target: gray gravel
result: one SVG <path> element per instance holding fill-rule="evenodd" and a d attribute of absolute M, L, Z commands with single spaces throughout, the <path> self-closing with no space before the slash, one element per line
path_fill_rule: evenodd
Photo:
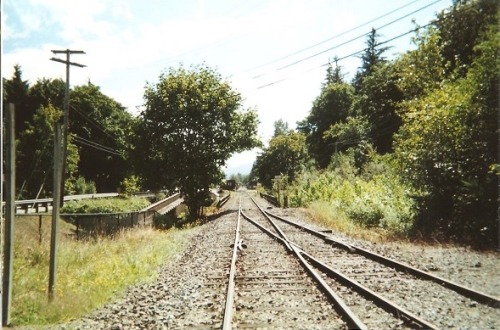
<path fill-rule="evenodd" d="M 59 329 L 181 329 L 190 328 L 203 329 L 220 328 L 217 318 L 221 315 L 224 297 L 217 285 L 208 287 L 204 284 L 208 278 L 221 278 L 226 276 L 217 263 L 218 255 L 231 253 L 230 248 L 222 245 L 222 236 L 231 234 L 229 223 L 234 220 L 235 213 L 229 213 L 216 220 L 202 226 L 193 233 L 189 247 L 183 252 L 177 255 L 160 268 L 158 279 L 151 283 L 137 285 L 129 288 L 123 296 L 85 317 L 70 323 L 48 328 Z M 499 281 L 499 252 L 482 253 L 459 247 L 419 245 L 399 243 L 376 244 L 339 235 L 347 242 L 375 250 L 379 253 L 432 272 L 438 275 L 498 297 Z M 433 312 L 440 327 L 454 329 L 500 329 L 500 316 L 499 309 L 486 308 L 467 300 L 461 300 L 454 294 L 444 298 L 441 293 L 433 297 L 437 307 Z M 273 211 L 297 220 L 305 220 L 304 212 L 292 209 L 283 210 L 273 209 Z M 457 305 L 463 306 L 459 313 L 440 307 L 440 301 L 455 299 Z M 233 199 L 226 204 L 225 209 L 235 210 L 238 203 Z M 406 306 L 412 309 L 419 308 L 415 306 Z M 209 244 L 215 244 L 216 248 L 212 248 Z M 307 324 L 302 328 L 307 329 Z"/>

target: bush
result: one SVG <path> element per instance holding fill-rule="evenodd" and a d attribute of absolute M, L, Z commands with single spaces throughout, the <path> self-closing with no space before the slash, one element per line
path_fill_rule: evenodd
<path fill-rule="evenodd" d="M 386 156 L 373 156 L 358 176 L 354 174 L 358 171 L 354 165 L 354 154 L 343 154 L 336 157 L 327 171 L 312 171 L 301 175 L 291 186 L 288 193 L 291 206 L 307 206 L 316 201 L 330 202 L 334 208 L 352 221 L 364 227 L 379 227 L 397 234 L 406 234 L 410 231 L 414 215 L 414 205 L 411 195 L 414 191 L 403 183 L 399 177 L 392 169 L 391 160 Z"/>
<path fill-rule="evenodd" d="M 130 212 L 140 210 L 151 204 L 147 199 L 138 197 L 131 197 L 129 198 L 111 198 L 89 199 L 85 199 L 66 202 L 62 209 L 62 213 L 109 213 Z"/>

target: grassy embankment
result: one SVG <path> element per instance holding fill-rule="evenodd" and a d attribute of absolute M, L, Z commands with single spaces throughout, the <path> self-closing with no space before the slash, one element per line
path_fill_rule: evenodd
<path fill-rule="evenodd" d="M 51 304 L 47 300 L 47 290 L 49 269 L 50 239 L 50 216 L 44 216 L 42 223 L 42 243 L 39 242 L 38 217 L 18 217 L 15 224 L 13 294 L 11 318 L 13 325 L 37 324 L 42 325 L 64 322 L 78 317 L 98 307 L 124 291 L 126 287 L 134 283 L 152 280 L 159 266 L 170 256 L 183 249 L 192 230 L 180 230 L 158 231 L 151 228 L 137 228 L 121 231 L 112 238 L 108 237 L 91 238 L 84 241 L 76 241 L 74 237 L 74 226 L 60 220 L 59 243 L 57 253 L 57 269 L 55 299 Z M 130 201 L 107 201 L 103 202 L 116 207 L 117 203 L 132 205 Z M 124 209 L 123 205 L 118 207 Z"/>

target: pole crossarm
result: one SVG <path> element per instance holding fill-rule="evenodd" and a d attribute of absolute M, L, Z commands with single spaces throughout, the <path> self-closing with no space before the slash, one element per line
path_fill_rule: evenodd
<path fill-rule="evenodd" d="M 71 62 L 63 60 L 56 58 L 52 57 L 54 58 L 51 58 L 50 60 L 62 63 L 69 65 L 71 65 L 81 67 L 86 67 L 86 65 L 78 64 L 80 63 Z"/>

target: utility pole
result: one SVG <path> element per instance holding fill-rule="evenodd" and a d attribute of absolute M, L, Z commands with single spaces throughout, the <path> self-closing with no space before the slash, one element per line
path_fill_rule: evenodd
<path fill-rule="evenodd" d="M 6 326 L 10 324 L 10 313 L 12 290 L 12 275 L 13 253 L 14 220 L 15 214 L 15 137 L 14 104 L 9 103 L 7 107 L 6 122 L 7 129 L 6 140 L 7 144 L 6 161 L 6 194 L 5 217 L 3 231 L 4 237 L 3 241 L 4 245 L 3 252 L 3 267 L 2 300 L 2 326 Z"/>
<path fill-rule="evenodd" d="M 62 148 L 63 154 L 61 158 L 62 165 L 61 166 L 61 194 L 60 202 L 61 206 L 63 203 L 64 189 L 64 185 L 66 170 L 65 171 L 67 156 L 68 135 L 69 129 L 69 99 L 70 77 L 70 66 L 85 67 L 84 65 L 70 61 L 70 54 L 85 54 L 85 52 L 80 50 L 71 50 L 68 49 L 64 50 L 51 50 L 55 54 L 66 54 L 66 59 L 64 60 L 58 58 L 52 57 L 50 60 L 66 64 L 66 82 L 65 91 L 64 106 L 63 127 L 62 144 Z"/>
<path fill-rule="evenodd" d="M 67 156 L 68 135 L 69 127 L 69 104 L 70 66 L 86 67 L 84 65 L 70 61 L 70 54 L 85 54 L 84 51 L 71 50 L 68 49 L 64 50 L 51 50 L 55 54 L 66 54 L 66 59 L 64 60 L 57 58 L 50 58 L 54 61 L 66 64 L 66 83 L 64 105 L 64 114 L 62 123 L 59 121 L 55 123 L 54 150 L 53 191 L 53 205 L 52 214 L 51 237 L 50 254 L 49 273 L 48 296 L 49 301 L 52 301 L 54 297 L 54 290 L 56 279 L 56 270 L 57 230 L 60 211 L 60 207 L 63 201 L 64 191 L 65 168 Z M 62 129 L 64 133 L 61 133 L 61 123 L 63 127 Z"/>

